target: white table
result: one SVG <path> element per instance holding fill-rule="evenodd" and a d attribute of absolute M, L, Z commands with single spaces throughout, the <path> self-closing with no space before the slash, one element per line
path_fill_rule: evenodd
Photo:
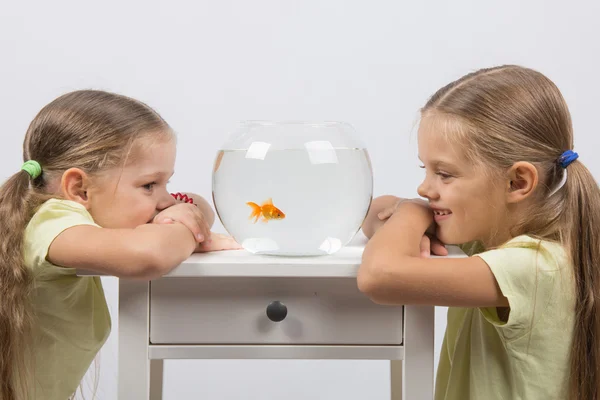
<path fill-rule="evenodd" d="M 119 357 L 118 390 L 120 400 L 162 399 L 163 359 L 346 359 L 391 360 L 391 400 L 433 399 L 434 349 L 434 306 L 383 306 L 374 304 L 356 288 L 356 276 L 364 245 L 360 240 L 331 256 L 296 258 L 253 255 L 243 250 L 195 254 L 166 276 L 150 282 L 119 279 Z M 463 256 L 459 249 L 451 249 L 451 256 Z M 93 275 L 80 270 L 79 275 Z"/>

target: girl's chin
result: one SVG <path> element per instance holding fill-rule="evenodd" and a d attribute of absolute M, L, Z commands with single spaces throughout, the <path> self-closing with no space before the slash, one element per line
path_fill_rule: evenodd
<path fill-rule="evenodd" d="M 441 230 L 439 226 L 438 227 L 436 231 L 436 236 L 443 244 L 448 245 L 457 245 L 467 243 L 461 239 L 464 239 L 457 236 L 459 235 L 454 235 L 447 232 L 447 229 L 442 229 Z"/>

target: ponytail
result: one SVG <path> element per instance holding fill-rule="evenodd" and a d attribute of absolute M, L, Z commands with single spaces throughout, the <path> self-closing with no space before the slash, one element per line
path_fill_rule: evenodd
<path fill-rule="evenodd" d="M 581 162 L 574 162 L 568 169 L 568 178 L 566 184 L 565 219 L 564 223 L 563 240 L 570 257 L 574 270 L 576 300 L 573 337 L 570 365 L 571 372 L 569 396 L 569 400 L 600 400 L 600 233 L 600 190 L 590 171 Z"/>
<path fill-rule="evenodd" d="M 168 124 L 151 108 L 137 100 L 103 91 L 83 90 L 64 94 L 42 108 L 30 124 L 23 143 L 24 169 L 11 177 L 0 189 L 0 400 L 29 400 L 32 396 L 28 393 L 33 387 L 32 327 L 34 315 L 32 299 L 34 271 L 24 264 L 24 231 L 33 214 L 44 201 L 60 195 L 47 186 L 51 182 L 60 182 L 59 176 L 70 167 L 78 167 L 90 174 L 95 174 L 122 165 L 132 150 L 134 142 L 143 137 L 172 140 L 174 134 Z"/>
<path fill-rule="evenodd" d="M 519 66 L 507 65 L 475 71 L 445 86 L 433 95 L 422 110 L 422 114 L 431 113 L 458 121 L 458 129 L 448 130 L 454 134 L 445 135 L 466 150 L 465 154 L 485 167 L 486 171 L 498 173 L 499 178 L 506 179 L 503 173 L 520 161 L 533 162 L 544 181 L 510 232 L 513 237 L 525 234 L 544 240 L 560 241 L 569 256 L 575 284 L 574 326 L 570 359 L 569 400 L 600 400 L 600 190 L 591 173 L 577 158 L 577 154 L 572 151 L 574 143 L 571 116 L 565 100 L 557 86 L 546 76 L 537 71 Z M 561 176 L 567 180 L 557 181 Z"/>
<path fill-rule="evenodd" d="M 32 285 L 32 272 L 24 263 L 23 251 L 24 233 L 27 224 L 31 217 L 30 201 L 30 175 L 23 170 L 11 177 L 0 188 L 0 400 L 28 400 L 31 386 L 31 343 L 32 310 L 30 296 Z"/>

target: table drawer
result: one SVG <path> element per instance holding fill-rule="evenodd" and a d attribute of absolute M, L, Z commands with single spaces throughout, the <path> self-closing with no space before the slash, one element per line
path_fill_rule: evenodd
<path fill-rule="evenodd" d="M 150 285 L 150 342 L 154 344 L 368 344 L 398 345 L 402 343 L 403 311 L 402 306 L 383 306 L 374 304 L 356 288 L 356 279 L 346 278 L 268 278 L 209 277 L 196 279 L 184 278 L 172 278 L 153 281 Z"/>

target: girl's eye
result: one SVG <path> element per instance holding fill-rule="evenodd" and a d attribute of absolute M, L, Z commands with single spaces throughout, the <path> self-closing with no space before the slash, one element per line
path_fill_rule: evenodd
<path fill-rule="evenodd" d="M 436 174 L 437 175 L 441 177 L 443 181 L 444 180 L 449 179 L 455 177 L 452 175 L 441 171 L 437 171 Z M 427 169 L 426 168 L 424 165 L 420 165 L 419 168 L 423 169 Z"/>
<path fill-rule="evenodd" d="M 154 182 L 147 184 L 143 186 L 143 188 L 149 191 L 151 191 L 156 184 L 157 183 Z"/>

